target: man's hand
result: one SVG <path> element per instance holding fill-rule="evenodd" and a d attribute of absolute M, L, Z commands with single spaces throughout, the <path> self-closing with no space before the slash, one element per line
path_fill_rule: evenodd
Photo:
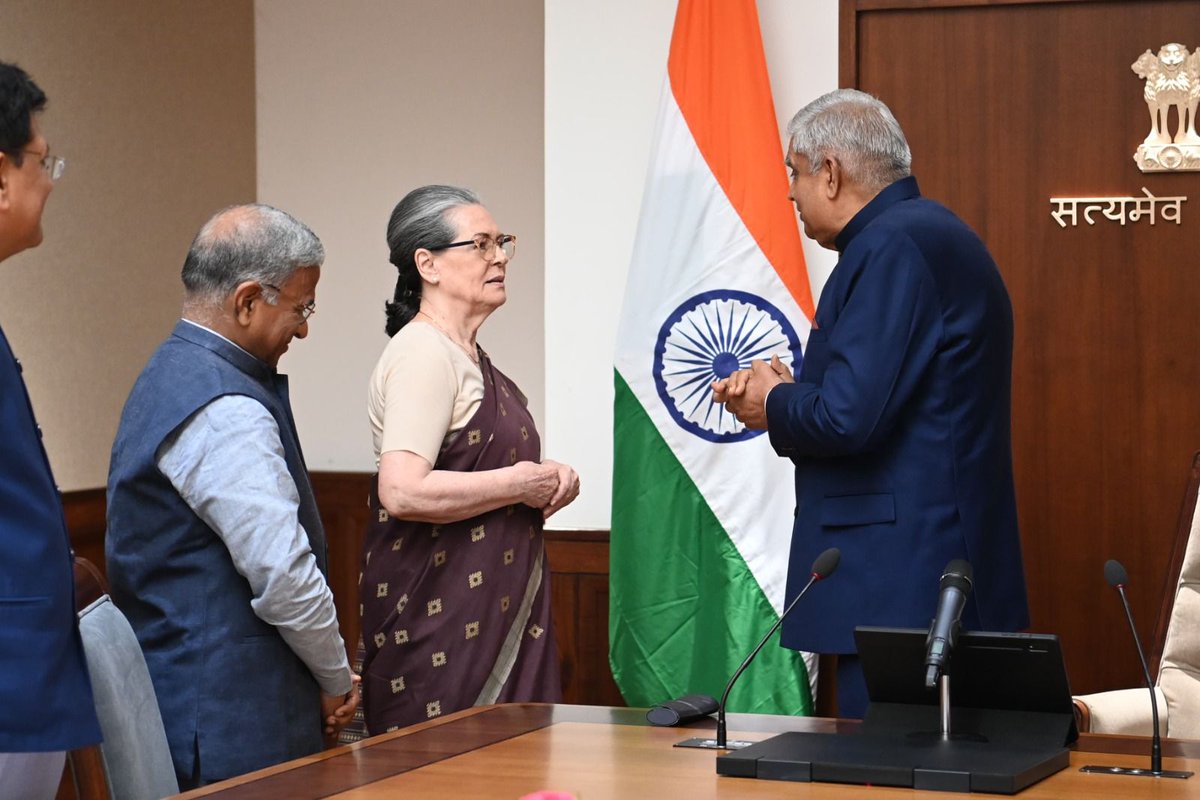
<path fill-rule="evenodd" d="M 770 364 L 760 360 L 753 360 L 749 369 L 738 370 L 725 379 L 713 382 L 713 401 L 722 404 L 749 429 L 767 429 L 765 399 L 770 390 L 781 383 L 794 381 L 791 371 L 777 356 L 772 356 Z"/>
<path fill-rule="evenodd" d="M 778 355 L 773 355 L 769 367 L 781 378 L 781 382 L 794 383 L 794 377 L 790 368 L 779 359 Z"/>
<path fill-rule="evenodd" d="M 352 686 L 349 692 L 342 696 L 321 694 L 321 707 L 324 724 L 324 733 L 328 744 L 335 744 L 337 735 L 352 719 L 360 701 L 360 690 L 361 676 L 354 674 L 352 678 Z"/>

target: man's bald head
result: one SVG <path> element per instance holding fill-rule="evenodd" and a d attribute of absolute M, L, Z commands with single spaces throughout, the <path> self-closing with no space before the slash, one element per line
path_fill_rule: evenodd
<path fill-rule="evenodd" d="M 321 242 L 308 227 L 285 212 L 264 204 L 247 204 L 223 209 L 207 221 L 194 239 L 183 266 L 182 275 L 188 305 L 218 305 L 243 282 L 254 281 L 264 285 L 282 286 L 297 269 L 322 266 L 325 255 Z"/>

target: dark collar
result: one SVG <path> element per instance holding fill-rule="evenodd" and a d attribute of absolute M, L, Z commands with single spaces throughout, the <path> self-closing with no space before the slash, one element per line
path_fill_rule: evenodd
<path fill-rule="evenodd" d="M 883 189 L 858 212 L 847 224 L 837 236 L 835 240 L 836 249 L 840 253 L 844 251 L 854 237 L 860 232 L 873 220 L 891 206 L 905 200 L 920 197 L 920 191 L 915 177 L 910 175 L 895 182 Z"/>
<path fill-rule="evenodd" d="M 200 324 L 181 319 L 177 324 L 172 335 L 207 349 L 219 355 L 238 369 L 254 378 L 271 385 L 277 373 L 275 369 L 230 341 Z"/>

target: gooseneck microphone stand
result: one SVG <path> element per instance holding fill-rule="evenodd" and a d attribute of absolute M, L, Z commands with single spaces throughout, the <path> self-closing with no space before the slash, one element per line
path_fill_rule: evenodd
<path fill-rule="evenodd" d="M 784 620 L 800 600 L 815 583 L 829 576 L 836 568 L 840 560 L 840 551 L 836 548 L 829 548 L 821 553 L 813 563 L 809 580 L 788 606 L 754 649 L 741 664 L 726 685 L 717 710 L 717 734 L 715 739 L 694 738 L 679 742 L 674 746 L 708 749 L 739 749 L 754 743 L 747 741 L 728 742 L 727 737 L 726 714 L 726 704 L 733 685 L 782 624 Z"/>
<path fill-rule="evenodd" d="M 1150 769 L 1089 765 L 1080 768 L 1082 772 L 1115 774 L 1137 776 L 1188 779 L 1194 774 L 1190 771 L 1163 770 L 1157 701 L 1144 652 L 1135 625 L 1130 605 L 1125 590 L 1128 579 L 1127 571 L 1121 563 L 1115 560 L 1109 560 L 1105 565 L 1105 578 L 1119 593 L 1141 665 L 1144 679 L 1150 693 L 1153 730 L 1151 748 L 1151 764 Z"/>
<path fill-rule="evenodd" d="M 728 697 L 734 684 L 749 665 L 781 625 L 784 619 L 795 605 L 808 590 L 820 577 L 814 572 L 805 586 L 788 606 L 780 617 L 772 626 L 766 635 L 738 668 L 728 682 L 721 697 L 717 712 L 717 722 L 716 749 L 727 749 L 727 739 L 726 708 Z"/>

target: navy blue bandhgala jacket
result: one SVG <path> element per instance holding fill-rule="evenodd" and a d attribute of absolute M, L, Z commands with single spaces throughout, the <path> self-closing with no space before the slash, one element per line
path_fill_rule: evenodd
<path fill-rule="evenodd" d="M 316 752 L 323 746 L 319 688 L 315 679 L 274 628 L 253 614 L 251 585 L 238 573 L 223 541 L 190 509 L 155 464 L 159 445 L 194 413 L 216 397 L 237 393 L 260 401 L 278 423 L 288 469 L 300 496 L 299 515 L 322 573 L 326 572 L 326 541 L 296 434 L 288 399 L 286 378 L 264 363 L 211 332 L 182 321 L 151 358 L 126 402 L 112 454 L 108 487 L 107 567 L 114 599 L 129 620 L 143 648 L 159 703 L 180 784 L 223 779 Z"/>
<path fill-rule="evenodd" d="M 0 752 L 40 752 L 68 750 L 96 743 L 101 737 L 76 616 L 72 556 L 61 501 L 33 414 L 20 367 L 0 329 Z"/>
<path fill-rule="evenodd" d="M 782 642 L 787 647 L 825 653 L 854 653 L 853 628 L 857 625 L 927 628 L 935 613 L 942 570 L 952 558 L 968 559 L 975 572 L 974 588 L 962 619 L 966 629 L 1012 631 L 1026 627 L 1029 619 L 1016 513 L 1010 438 L 1013 311 L 999 272 L 979 237 L 944 206 L 921 197 L 914 177 L 889 185 L 859 212 L 836 238 L 840 258 L 823 291 L 796 383 L 775 387 L 767 398 L 768 433 L 776 452 L 794 461 L 796 505 L 787 590 L 789 602 L 808 579 L 813 559 L 826 548 L 838 546 L 843 554 L 837 572 L 811 592 L 784 623 Z"/>

